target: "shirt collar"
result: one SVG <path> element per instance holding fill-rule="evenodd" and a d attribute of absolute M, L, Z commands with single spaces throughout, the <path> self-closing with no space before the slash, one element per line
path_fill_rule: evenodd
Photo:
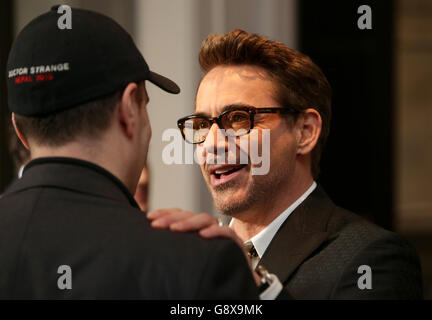
<path fill-rule="evenodd" d="M 248 241 L 252 242 L 260 259 L 264 254 L 271 241 L 283 223 L 296 208 L 314 191 L 317 186 L 316 182 L 314 180 L 312 184 L 306 192 L 302 195 L 284 211 L 266 227 Z M 230 227 L 234 219 L 234 218 L 230 221 Z"/>
<path fill-rule="evenodd" d="M 25 165 L 21 165 L 21 167 L 20 167 L 17 175 L 19 179 L 21 178 L 25 167 Z"/>
<path fill-rule="evenodd" d="M 32 160 L 24 166 L 22 174 L 23 178 L 25 177 L 27 172 L 32 170 L 32 168 L 48 164 L 59 164 L 70 165 L 88 169 L 98 173 L 106 178 L 110 181 L 120 190 L 120 194 L 123 194 L 131 205 L 134 207 L 139 208 L 133 196 L 127 188 L 120 179 L 119 179 L 110 172 L 97 164 L 80 159 L 75 158 L 61 157 L 45 157 L 41 158 L 37 158 Z M 99 192 L 101 190 L 94 190 L 95 192 Z M 75 181 L 76 183 L 80 183 L 80 181 Z"/>

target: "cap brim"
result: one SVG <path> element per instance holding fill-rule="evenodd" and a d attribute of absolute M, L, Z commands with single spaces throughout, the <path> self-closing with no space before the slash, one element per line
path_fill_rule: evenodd
<path fill-rule="evenodd" d="M 180 93 L 180 89 L 179 87 L 176 83 L 169 79 L 161 75 L 151 71 L 150 70 L 149 75 L 147 80 L 151 82 L 160 88 L 170 93 L 176 94 Z"/>

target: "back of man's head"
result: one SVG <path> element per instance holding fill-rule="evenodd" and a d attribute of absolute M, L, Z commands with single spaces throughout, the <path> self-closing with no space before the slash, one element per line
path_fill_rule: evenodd
<path fill-rule="evenodd" d="M 148 80 L 170 93 L 179 93 L 179 88 L 172 81 L 151 71 L 129 34 L 112 19 L 97 13 L 80 9 L 72 9 L 71 29 L 61 29 L 58 24 L 60 15 L 56 6 L 52 10 L 34 19 L 22 30 L 13 44 L 7 66 L 8 101 L 10 111 L 14 113 L 15 123 L 22 135 L 40 145 L 58 147 L 79 138 L 96 139 L 109 127 L 116 107 L 121 100 L 124 89 L 131 83 L 139 83 L 135 97 L 139 105 L 145 94 L 144 81 Z"/>
<path fill-rule="evenodd" d="M 39 116 L 27 116 L 15 114 L 15 124 L 22 134 L 28 139 L 34 141 L 37 145 L 53 147 L 59 147 L 80 138 L 81 139 L 98 141 L 103 133 L 107 130 L 112 120 L 113 114 L 122 94 L 122 89 L 114 93 L 79 105 L 74 107 L 51 114 Z M 137 101 L 140 105 L 142 98 L 142 90 L 139 90 L 141 98 Z"/>

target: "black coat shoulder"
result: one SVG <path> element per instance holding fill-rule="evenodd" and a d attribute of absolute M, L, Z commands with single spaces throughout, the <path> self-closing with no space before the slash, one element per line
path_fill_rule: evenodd
<path fill-rule="evenodd" d="M 143 212 L 138 209 L 132 196 L 118 180 L 103 169 L 77 160 L 63 159 L 47 159 L 34 163 L 0 200 L 0 298 L 41 299 L 228 299 L 258 299 L 258 291 L 242 251 L 233 241 L 226 239 L 205 240 L 195 233 L 184 234 L 153 229 Z M 59 287 L 58 283 L 62 266 L 70 267 L 72 276 L 72 288 L 66 290 Z"/>
<path fill-rule="evenodd" d="M 296 297 L 302 299 L 422 299 L 422 283 L 420 262 L 416 251 L 411 244 L 398 234 L 384 229 L 345 209 L 335 206 L 330 215 L 326 227 L 329 236 L 300 267 L 289 283 L 289 289 L 296 293 Z"/>

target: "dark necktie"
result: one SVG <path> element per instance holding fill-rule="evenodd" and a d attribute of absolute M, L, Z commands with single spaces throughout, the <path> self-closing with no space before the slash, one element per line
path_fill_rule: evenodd
<path fill-rule="evenodd" d="M 259 257 L 257 252 L 252 242 L 251 241 L 247 241 L 245 244 L 245 247 L 248 255 L 250 259 L 257 258 Z"/>

